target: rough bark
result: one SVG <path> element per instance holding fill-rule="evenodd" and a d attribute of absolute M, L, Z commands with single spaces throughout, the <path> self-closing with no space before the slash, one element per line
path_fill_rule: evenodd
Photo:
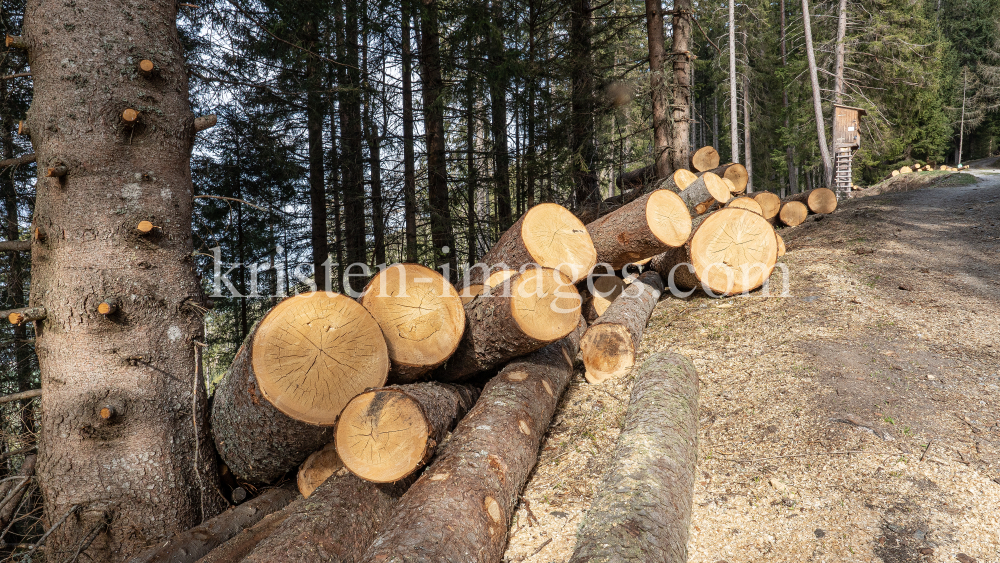
<path fill-rule="evenodd" d="M 730 130 L 731 158 L 734 163 L 739 163 L 739 148 L 737 102 L 736 48 L 735 0 L 729 0 L 728 7 L 728 17 L 729 23 L 728 30 L 729 44 L 728 48 L 729 54 L 729 90 L 730 104 Z"/>
<path fill-rule="evenodd" d="M 698 173 L 698 177 L 710 172 L 722 178 L 729 179 L 735 186 L 738 193 L 745 192 L 748 184 L 749 176 L 746 167 L 738 163 L 726 163 L 712 170 Z"/>
<path fill-rule="evenodd" d="M 619 270 L 627 264 L 659 254 L 668 248 L 682 245 L 690 235 L 690 215 L 687 205 L 680 196 L 666 190 L 650 193 L 587 225 L 597 253 L 597 262 L 609 264 L 613 270 Z"/>
<path fill-rule="evenodd" d="M 585 376 L 590 383 L 600 383 L 610 378 L 623 375 L 632 368 L 639 351 L 643 332 L 664 288 L 662 277 L 655 271 L 647 271 L 625 289 L 622 294 L 610 305 L 603 315 L 592 323 L 581 340 L 581 351 L 586 371 Z"/>
<path fill-rule="evenodd" d="M 266 516 L 253 526 L 242 531 L 234 537 L 214 549 L 202 558 L 197 560 L 197 563 L 241 563 L 257 545 L 266 538 L 278 531 L 290 514 L 287 509 L 271 513 Z"/>
<path fill-rule="evenodd" d="M 690 359 L 673 353 L 659 353 L 646 360 L 637 375 L 626 414 L 624 427 L 618 439 L 613 460 L 603 477 L 579 531 L 571 563 L 626 562 L 684 562 L 688 560 L 687 548 L 696 471 L 699 389 L 698 375 Z"/>
<path fill-rule="evenodd" d="M 496 206 L 498 226 L 501 231 L 508 229 L 513 221 L 510 187 L 509 161 L 507 131 L 508 127 L 506 89 L 509 81 L 506 66 L 506 50 L 503 33 L 504 25 L 504 13 L 502 0 L 490 0 L 492 20 L 487 37 L 488 55 L 488 62 L 491 68 L 486 77 L 489 87 L 491 114 L 492 152 L 494 167 L 493 189 Z"/>
<path fill-rule="evenodd" d="M 392 518 L 381 530 L 363 560 L 373 562 L 499 562 L 507 542 L 508 527 L 522 488 L 537 460 L 539 446 L 560 398 L 573 375 L 573 365 L 586 324 L 583 320 L 569 336 L 534 353 L 509 364 L 487 384 L 477 404 L 457 426 L 448 444 L 424 474 L 403 497 Z M 456 525 L 462 529 L 456 534 Z"/>
<path fill-rule="evenodd" d="M 479 387 L 433 382 L 427 382 L 369 390 L 351 400 L 338 421 L 335 442 L 341 461 L 352 473 L 365 480 L 378 483 L 390 483 L 404 479 L 424 467 L 446 436 L 474 405 L 480 391 Z"/>
<path fill-rule="evenodd" d="M 665 178 L 670 174 L 675 163 L 670 155 L 670 123 L 668 119 L 668 105 L 664 67 L 666 58 L 664 43 L 664 26 L 662 5 L 660 0 L 645 0 L 647 40 L 649 58 L 653 135 L 654 177 Z"/>
<path fill-rule="evenodd" d="M 216 389 L 212 408 L 211 423 L 216 446 L 220 456 L 236 477 L 252 482 L 271 483 L 295 468 L 310 454 L 332 441 L 335 418 L 350 398 L 368 387 L 384 385 L 389 369 L 388 353 L 378 325 L 363 307 L 341 295 L 331 298 L 331 306 L 315 306 L 310 299 L 320 299 L 325 293 L 299 295 L 282 302 L 255 326 L 239 350 L 229 370 Z M 263 382 L 256 372 L 263 365 L 270 371 Z M 276 349 L 284 349 L 286 357 L 272 355 Z M 313 407 L 317 412 L 302 410 L 303 405 Z M 342 300 L 347 304 L 340 310 L 341 305 L 332 302 Z"/>
<path fill-rule="evenodd" d="M 552 282 L 543 295 L 537 295 L 535 282 L 528 280 L 527 276 L 542 276 L 565 279 L 556 272 L 546 269 L 529 269 L 525 273 L 512 276 L 505 285 L 498 286 L 494 291 L 484 293 L 465 305 L 466 325 L 463 338 L 456 351 L 434 377 L 444 381 L 461 381 L 495 368 L 512 359 L 530 353 L 564 337 L 571 332 L 580 317 L 581 300 L 573 284 Z M 534 311 L 519 318 L 515 318 L 515 310 Z"/>
<path fill-rule="evenodd" d="M 831 156 L 826 140 L 825 125 L 822 110 L 822 103 L 817 66 L 813 44 L 808 0 L 802 0 L 803 21 L 805 36 L 805 44 L 811 84 L 814 114 L 819 147 L 823 166 L 825 185 L 832 185 L 833 176 Z"/>
<path fill-rule="evenodd" d="M 388 521 L 395 506 L 412 481 L 408 480 L 391 485 L 379 485 L 361 480 L 344 469 L 331 477 L 307 499 L 299 499 L 283 510 L 284 520 L 275 532 L 261 541 L 241 563 L 353 563 L 361 561 L 363 553 L 372 543 L 379 528 Z"/>
<path fill-rule="evenodd" d="M 195 527 L 175 535 L 163 545 L 154 547 L 131 559 L 128 563 L 193 563 L 243 531 L 255 525 L 267 515 L 281 510 L 297 496 L 290 488 L 276 488 L 267 491 L 247 502 L 232 508 Z"/>
<path fill-rule="evenodd" d="M 743 100 L 742 100 L 744 124 L 744 142 L 745 166 L 747 174 L 747 183 L 744 190 L 747 193 L 754 193 L 752 176 L 753 172 L 752 156 L 750 104 L 749 91 L 749 77 L 745 75 L 743 79 Z M 747 35 L 744 33 L 745 41 Z"/>
<path fill-rule="evenodd" d="M 723 183 L 721 178 L 710 172 L 703 174 L 678 194 L 687 207 L 690 214 L 696 216 L 705 213 L 710 207 L 702 204 L 727 203 L 732 197 L 729 188 Z M 662 182 L 661 186 L 668 187 L 670 185 Z"/>
<path fill-rule="evenodd" d="M 835 54 L 835 71 L 834 76 L 835 82 L 834 86 L 835 104 L 843 104 L 844 88 L 845 48 L 845 40 L 847 24 L 847 0 L 839 0 L 837 39 Z"/>
<path fill-rule="evenodd" d="M 694 72 L 690 72 L 692 53 L 692 22 L 693 4 L 692 0 L 675 0 L 672 21 L 673 90 L 671 104 L 672 117 L 671 146 L 673 168 L 678 169 L 688 167 L 691 151 L 690 134 L 692 111 L 692 91 L 691 84 Z"/>
<path fill-rule="evenodd" d="M 38 325 L 36 342 L 43 389 L 38 471 L 48 527 L 76 506 L 82 507 L 47 538 L 46 558 L 57 562 L 72 554 L 99 522 L 110 522 L 86 552 L 92 560 L 120 561 L 144 545 L 215 515 L 223 501 L 216 491 L 218 477 L 205 420 L 206 395 L 195 368 L 195 340 L 201 340 L 203 292 L 193 269 L 191 151 L 195 131 L 188 95 L 187 69 L 176 27 L 176 3 L 141 0 L 128 4 L 96 3 L 71 4 L 60 0 L 31 0 L 25 9 L 24 34 L 33 76 L 34 95 L 27 122 L 38 163 L 64 162 L 69 173 L 61 178 L 38 178 L 34 225 L 58 235 L 32 248 L 31 304 L 47 308 L 49 317 Z M 105 295 L 130 295 L 117 323 L 95 313 L 96 305 Z M 152 81 L 135 72 L 136 50 L 152 54 L 159 71 Z M 142 239 L 132 232 L 141 219 L 154 220 L 162 230 Z M 122 111 L 129 106 L 153 106 L 131 125 L 122 121 Z M 112 403 L 121 414 L 112 424 L 99 418 L 99 406 Z M 69 66 L 75 79 L 66 80 Z"/>
<path fill-rule="evenodd" d="M 311 56 L 307 61 L 306 84 L 308 91 L 306 97 L 306 110 L 308 155 L 312 258 L 315 282 L 318 289 L 331 291 L 330 283 L 324 263 L 329 259 L 327 223 L 326 179 L 324 165 L 323 128 L 325 117 L 324 113 L 325 104 L 321 91 L 321 63 Z M 315 48 L 316 42 L 316 23 L 307 22 L 306 36 L 310 38 L 309 44 Z"/>
<path fill-rule="evenodd" d="M 788 171 L 788 187 L 789 193 L 797 193 L 798 189 L 798 176 L 795 165 L 794 158 L 794 148 L 790 142 L 786 147 L 786 164 Z M 782 64 L 783 67 L 787 67 L 786 23 L 786 13 L 785 0 L 780 0 L 780 45 Z M 784 116 L 784 128 L 789 131 L 790 123 L 790 116 L 788 94 L 788 88 L 782 88 Z"/>

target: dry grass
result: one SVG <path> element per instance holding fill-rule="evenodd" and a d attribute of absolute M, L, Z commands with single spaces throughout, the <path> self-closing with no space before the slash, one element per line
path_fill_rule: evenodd
<path fill-rule="evenodd" d="M 691 562 L 854 561 L 876 562 L 953 561 L 962 552 L 982 563 L 1000 562 L 1000 405 L 996 399 L 1000 386 L 1000 222 L 1000 177 L 982 176 L 979 186 L 923 190 L 850 200 L 835 214 L 782 232 L 789 249 L 784 261 L 791 273 L 791 297 L 754 296 L 714 301 L 703 297 L 661 300 L 644 337 L 644 354 L 669 349 L 690 356 L 699 370 L 702 384 L 698 479 L 689 549 Z M 540 563 L 567 561 L 574 545 L 576 529 L 612 452 L 627 401 L 631 378 L 591 387 L 578 375 L 564 398 L 512 526 L 507 560 Z M 528 505 L 537 522 L 529 522 Z"/>

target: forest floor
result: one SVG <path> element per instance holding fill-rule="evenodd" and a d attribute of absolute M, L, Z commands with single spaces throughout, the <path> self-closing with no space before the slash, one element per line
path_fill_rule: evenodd
<path fill-rule="evenodd" d="M 691 357 L 701 374 L 699 459 L 689 551 L 691 563 L 792 562 L 1000 562 L 1000 206 L 1000 171 L 978 170 L 970 174 L 944 176 L 927 188 L 851 199 L 832 215 L 781 231 L 788 247 L 789 295 L 712 300 L 698 294 L 686 300 L 667 297 L 659 303 L 644 337 L 643 355 L 671 349 Z M 631 377 L 597 386 L 587 384 L 578 373 L 559 408 L 511 529 L 508 562 L 567 562 L 572 551 L 576 530 L 613 452 L 629 395 Z M 780 267 L 771 282 L 780 293 Z"/>

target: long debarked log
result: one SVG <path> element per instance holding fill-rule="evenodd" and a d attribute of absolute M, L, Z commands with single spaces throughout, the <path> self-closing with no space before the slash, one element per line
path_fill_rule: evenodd
<path fill-rule="evenodd" d="M 714 296 L 734 295 L 753 290 L 761 286 L 771 273 L 777 258 L 777 243 L 773 228 L 761 215 L 744 209 L 725 208 L 695 220 L 695 228 L 691 238 L 683 247 L 672 249 L 653 258 L 649 264 L 650 269 L 658 271 L 668 288 L 690 289 L 701 287 Z"/>
<path fill-rule="evenodd" d="M 401 500 L 391 519 L 380 532 L 363 561 L 385 563 L 396 562 L 457 563 L 500 562 L 507 541 L 509 524 L 516 507 L 518 496 L 531 470 L 537 461 L 539 446 L 562 394 L 571 379 L 580 338 L 586 326 L 583 320 L 571 335 L 530 355 L 510 363 L 487 384 L 477 404 L 457 426 L 448 444 Z"/>
<path fill-rule="evenodd" d="M 156 546 L 129 560 L 129 563 L 193 563 L 246 529 L 255 525 L 264 517 L 282 509 L 294 499 L 295 494 L 290 488 L 274 488 L 247 502 L 232 508 L 197 526 L 176 535 L 160 546 Z"/>
<path fill-rule="evenodd" d="M 366 287 L 359 301 L 380 325 L 387 347 L 391 364 L 389 380 L 394 383 L 412 383 L 445 362 L 456 349 L 462 337 L 465 325 L 465 314 L 462 300 L 455 289 L 440 273 L 418 264 L 395 264 L 375 276 Z"/>
<path fill-rule="evenodd" d="M 561 270 L 573 284 L 589 275 L 596 262 L 596 253 L 592 240 L 583 223 L 567 209 L 554 203 L 543 203 L 529 209 L 500 239 L 482 259 L 481 263 L 493 268 L 472 268 L 466 282 L 470 284 L 482 284 L 496 266 L 518 270 L 530 264 Z"/>
<path fill-rule="evenodd" d="M 585 378 L 591 383 L 600 383 L 610 378 L 624 375 L 633 367 L 639 350 L 643 332 L 663 290 L 663 282 L 660 275 L 655 271 L 647 271 L 625 289 L 622 293 L 608 308 L 602 316 L 590 325 L 582 339 L 580 347 L 586 371 Z"/>
<path fill-rule="evenodd" d="M 577 535 L 577 542 L 570 563 L 631 562 L 685 563 L 688 559 L 687 546 L 691 516 L 697 453 L 699 386 L 696 369 L 686 357 L 671 353 L 659 353 L 646 360 L 638 372 L 626 414 L 624 427 L 618 439 L 613 460 L 603 478 Z"/>
<path fill-rule="evenodd" d="M 664 189 L 658 189 L 587 225 L 587 229 L 593 241 L 599 264 L 609 264 L 613 270 L 619 270 L 627 264 L 659 254 L 669 248 L 683 245 L 691 234 L 691 215 L 683 199 L 675 193 Z"/>
<path fill-rule="evenodd" d="M 790 196 L 785 200 L 790 202 L 793 201 L 805 204 L 811 213 L 824 214 L 832 213 L 837 207 L 837 197 L 835 192 L 828 188 L 816 188 L 811 190 Z"/>
<path fill-rule="evenodd" d="M 729 179 L 735 186 L 739 194 L 745 192 L 749 181 L 749 176 L 746 169 L 742 164 L 736 163 L 727 163 L 708 171 L 697 174 L 700 176 L 706 173 L 711 172 L 723 178 Z"/>
<path fill-rule="evenodd" d="M 352 399 L 345 408 L 338 421 L 335 439 L 336 448 L 340 459 L 349 470 L 360 478 L 377 483 L 391 483 L 406 478 L 424 466 L 430 459 L 438 445 L 475 403 L 480 391 L 476 386 L 427 382 L 369 390 Z"/>
<path fill-rule="evenodd" d="M 375 484 L 360 479 L 343 468 L 318 487 L 308 499 L 301 499 L 291 504 L 283 511 L 285 518 L 275 532 L 259 542 L 242 563 L 354 563 L 360 561 L 366 549 L 370 547 L 378 530 L 390 519 L 394 507 L 413 480 L 409 479 L 390 485 Z"/>
<path fill-rule="evenodd" d="M 495 368 L 512 359 L 539 349 L 572 333 L 580 318 L 581 302 L 579 293 L 566 276 L 555 270 L 544 268 L 529 268 L 523 273 L 514 276 L 465 305 L 467 325 L 459 347 L 442 368 L 433 374 L 436 379 L 447 381 L 462 381 L 475 375 Z"/>
<path fill-rule="evenodd" d="M 333 440 L 333 423 L 348 401 L 367 388 L 384 386 L 389 368 L 387 349 L 380 327 L 364 307 L 344 295 L 313 291 L 286 299 L 273 308 L 250 333 L 237 353 L 232 365 L 215 392 L 211 416 L 211 424 L 217 450 L 234 475 L 248 481 L 270 483 L 296 468 L 310 454 Z"/>

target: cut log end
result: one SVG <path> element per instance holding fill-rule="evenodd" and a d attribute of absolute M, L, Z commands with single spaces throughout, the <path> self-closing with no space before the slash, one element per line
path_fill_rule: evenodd
<path fill-rule="evenodd" d="M 673 173 L 672 178 L 679 191 L 684 189 L 697 180 L 698 176 L 694 173 L 688 170 L 682 169 L 678 169 Z"/>
<path fill-rule="evenodd" d="M 612 275 L 605 275 L 592 277 L 593 292 L 590 292 L 591 298 L 590 306 L 594 309 L 594 313 L 596 317 L 602 316 L 612 302 L 621 294 L 625 286 L 624 281 L 619 277 Z"/>
<path fill-rule="evenodd" d="M 512 288 L 511 309 L 513 319 L 527 336 L 542 342 L 551 342 L 564 337 L 572 332 L 580 321 L 581 299 L 578 291 L 568 277 L 557 270 L 545 268 L 533 268 L 527 270 L 516 278 Z"/>
<path fill-rule="evenodd" d="M 649 228 L 653 235 L 666 246 L 675 247 L 683 245 L 689 237 L 692 229 L 690 214 L 684 201 L 675 193 L 668 190 L 656 190 L 650 194 L 646 207 L 646 220 Z"/>
<path fill-rule="evenodd" d="M 538 265 L 559 270 L 569 277 L 571 283 L 576 283 L 588 275 L 596 263 L 597 257 L 591 237 L 583 223 L 568 210 L 556 204 L 546 203 L 535 206 L 529 210 L 523 220 L 521 228 L 521 236 L 526 250 Z"/>
<path fill-rule="evenodd" d="M 147 234 L 153 231 L 156 228 L 150 221 L 144 220 L 138 223 L 136 229 L 141 234 Z"/>
<path fill-rule="evenodd" d="M 760 206 L 762 210 L 762 214 L 764 218 L 769 220 L 776 217 L 781 207 L 781 199 L 776 193 L 764 191 L 754 195 L 754 199 Z"/>
<path fill-rule="evenodd" d="M 785 255 L 786 251 L 785 243 L 779 233 L 775 233 L 777 244 L 777 256 L 780 257 Z"/>
<path fill-rule="evenodd" d="M 459 294 L 462 300 L 463 305 L 467 304 L 490 288 L 498 287 L 519 272 L 512 269 L 499 269 L 491 273 L 484 283 L 480 284 L 473 284 L 465 285 Z"/>
<path fill-rule="evenodd" d="M 107 421 L 112 419 L 115 415 L 115 408 L 108 406 L 103 406 L 99 411 L 99 415 L 101 419 Z"/>
<path fill-rule="evenodd" d="M 103 301 L 98 305 L 97 310 L 99 314 L 105 315 L 109 315 L 115 313 L 118 309 L 118 304 L 117 300 L 113 298 L 110 298 Z"/>
<path fill-rule="evenodd" d="M 8 315 L 9 322 L 14 325 L 20 325 L 26 322 L 30 322 L 44 320 L 47 315 L 46 309 L 42 307 L 29 307 L 12 311 Z"/>
<path fill-rule="evenodd" d="M 818 188 L 811 191 L 807 200 L 807 206 L 813 213 L 826 214 L 834 212 L 837 207 L 837 198 L 836 193 L 828 188 Z"/>
<path fill-rule="evenodd" d="M 139 118 L 140 112 L 136 110 L 131 108 L 126 108 L 122 113 L 122 120 L 127 123 L 131 124 L 136 122 Z"/>
<path fill-rule="evenodd" d="M 58 178 L 66 176 L 68 172 L 68 168 L 64 165 L 60 164 L 56 164 L 46 169 L 46 177 L 54 177 Z"/>
<path fill-rule="evenodd" d="M 366 389 L 384 385 L 388 374 L 389 362 L 387 347 L 380 326 L 366 309 L 345 295 L 322 292 L 311 292 L 294 296 L 281 302 L 270 311 L 261 322 L 253 342 L 252 365 L 262 395 L 281 412 L 296 420 L 315 425 L 332 425 L 349 400 Z"/>
<path fill-rule="evenodd" d="M 791 227 L 797 226 L 803 223 L 808 216 L 808 209 L 805 204 L 795 201 L 791 201 L 783 204 L 779 212 L 779 220 L 785 225 Z"/>
<path fill-rule="evenodd" d="M 396 264 L 379 273 L 368 285 L 359 301 L 368 310 L 381 327 L 392 363 L 409 371 L 429 371 L 444 362 L 456 349 L 462 337 L 465 325 L 465 313 L 459 293 L 438 272 L 417 264 Z"/>
<path fill-rule="evenodd" d="M 300 493 L 307 498 L 332 475 L 344 467 L 335 447 L 336 443 L 332 442 L 322 449 L 312 454 L 302 463 L 297 474 L 297 485 Z"/>
<path fill-rule="evenodd" d="M 703 172 L 718 168 L 720 161 L 720 157 L 718 152 L 713 146 L 706 146 L 695 151 L 690 160 L 692 168 L 699 172 Z"/>
<path fill-rule="evenodd" d="M 154 69 L 154 64 L 152 60 L 144 59 L 139 62 L 139 70 L 144 73 L 151 73 Z"/>
<path fill-rule="evenodd" d="M 402 479 L 424 464 L 435 445 L 430 437 L 432 429 L 420 404 L 398 389 L 385 388 L 365 392 L 354 398 L 345 408 L 338 423 L 335 439 L 338 451 L 345 466 L 358 477 L 375 483 L 390 483 Z"/>
<path fill-rule="evenodd" d="M 581 342 L 581 348 L 584 364 L 586 368 L 585 377 L 589 383 L 598 384 L 612 378 L 619 377 L 627 373 L 634 366 L 635 351 L 632 337 L 625 326 L 610 323 L 592 326 L 585 334 Z"/>
<path fill-rule="evenodd" d="M 747 169 L 741 164 L 735 163 L 727 166 L 727 167 L 722 177 L 729 179 L 736 187 L 740 194 L 745 192 L 749 181 L 749 175 Z"/>
<path fill-rule="evenodd" d="M 726 207 L 745 209 L 753 212 L 759 215 L 764 216 L 763 208 L 755 199 L 743 196 L 745 197 L 738 197 L 732 200 Z"/>
<path fill-rule="evenodd" d="M 701 177 L 705 180 L 705 185 L 709 193 L 715 201 L 725 204 L 731 199 L 731 191 L 728 185 L 724 182 L 722 178 L 711 172 L 707 172 Z"/>
<path fill-rule="evenodd" d="M 701 223 L 689 244 L 690 261 L 697 277 L 705 288 L 717 295 L 734 295 L 760 287 L 771 274 L 777 257 L 777 243 L 772 226 L 758 214 L 739 208 L 725 208 L 714 213 Z"/>

